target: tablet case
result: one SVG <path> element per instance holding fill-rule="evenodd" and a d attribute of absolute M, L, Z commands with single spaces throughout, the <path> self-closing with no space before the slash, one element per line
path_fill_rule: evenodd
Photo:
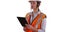
<path fill-rule="evenodd" d="M 25 24 L 28 24 L 25 18 L 26 17 L 17 17 L 22 26 L 25 27 Z"/>

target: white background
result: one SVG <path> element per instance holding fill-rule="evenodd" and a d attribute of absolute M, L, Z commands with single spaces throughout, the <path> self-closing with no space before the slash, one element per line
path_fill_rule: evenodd
<path fill-rule="evenodd" d="M 23 28 L 18 21 L 18 19 L 16 17 L 18 16 L 25 17 L 26 13 L 30 12 L 31 8 L 30 10 L 30 5 L 28 1 L 29 0 L 0 0 L 0 32 L 24 32 L 23 29 Z M 47 19 L 46 32 L 60 32 L 60 13 L 59 15 L 60 11 L 60 1 L 58 0 L 41 0 L 42 2 L 40 8 L 41 11 L 47 15 Z"/>

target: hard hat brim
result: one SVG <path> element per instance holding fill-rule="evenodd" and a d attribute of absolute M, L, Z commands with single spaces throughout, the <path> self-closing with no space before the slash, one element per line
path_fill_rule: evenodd
<path fill-rule="evenodd" d="M 30 1 L 28 2 L 32 2 L 34 1 Z M 41 2 L 40 0 L 39 2 Z"/>

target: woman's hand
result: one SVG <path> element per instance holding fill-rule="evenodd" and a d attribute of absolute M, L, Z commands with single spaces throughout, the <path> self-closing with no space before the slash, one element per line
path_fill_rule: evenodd
<path fill-rule="evenodd" d="M 26 24 L 26 27 L 29 29 L 33 29 L 33 28 L 30 24 Z"/>
<path fill-rule="evenodd" d="M 26 27 L 24 27 L 23 30 L 26 31 Z"/>
<path fill-rule="evenodd" d="M 34 27 L 29 24 L 26 24 L 26 26 L 29 30 L 30 29 L 35 32 L 38 32 L 38 29 Z"/>

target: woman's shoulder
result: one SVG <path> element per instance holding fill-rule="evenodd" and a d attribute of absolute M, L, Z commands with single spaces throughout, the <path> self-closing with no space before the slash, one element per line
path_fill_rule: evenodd
<path fill-rule="evenodd" d="M 30 16 L 32 13 L 33 12 L 30 12 L 26 13 L 26 16 Z"/>
<path fill-rule="evenodd" d="M 46 14 L 45 14 L 41 12 L 43 18 L 47 18 Z"/>

